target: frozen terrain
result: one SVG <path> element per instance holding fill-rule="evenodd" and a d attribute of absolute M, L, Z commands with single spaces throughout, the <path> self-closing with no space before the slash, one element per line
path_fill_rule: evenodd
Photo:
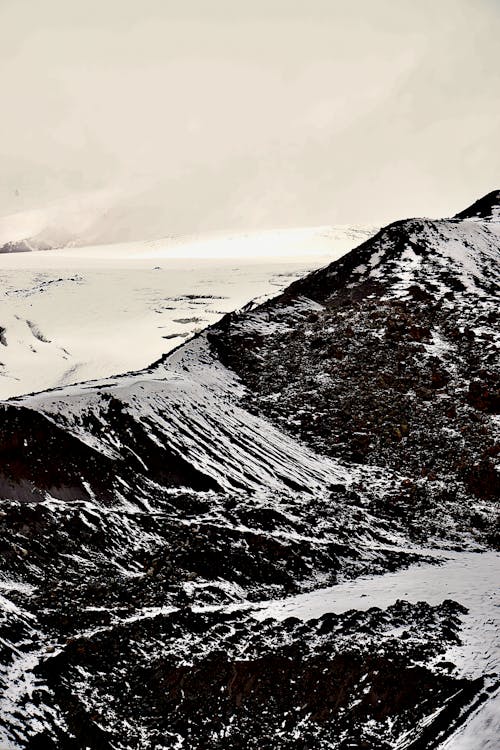
<path fill-rule="evenodd" d="M 260 603 L 252 615 L 259 620 L 272 619 L 283 620 L 292 617 L 307 621 L 332 612 L 340 613 L 352 610 L 367 610 L 373 607 L 385 609 L 399 600 L 414 602 L 424 601 L 432 605 L 437 605 L 448 599 L 459 603 L 468 610 L 464 616 L 459 645 L 454 645 L 436 662 L 452 662 L 455 666 L 455 674 L 474 679 L 486 674 L 494 676 L 491 697 L 486 701 L 480 701 L 453 735 L 440 746 L 443 750 L 496 750 L 500 736 L 500 611 L 500 552 L 472 553 L 447 553 L 438 565 L 421 565 L 379 577 L 361 577 L 355 580 L 282 600 Z M 398 750 L 410 746 L 410 739 L 419 736 L 417 727 L 397 744 Z"/>
<path fill-rule="evenodd" d="M 137 243 L 0 254 L 0 399 L 70 383 L 108 376 L 144 367 L 226 313 L 244 305 L 253 299 L 278 293 L 295 278 L 338 257 L 371 234 L 372 230 L 353 227 L 321 227 L 229 235 L 220 234 Z"/>
<path fill-rule="evenodd" d="M 498 190 L 450 220 L 412 219 L 394 223 L 326 267 L 295 281 L 277 296 L 230 313 L 141 370 L 18 396 L 0 404 L 0 745 L 17 750 L 118 750 L 162 748 L 205 750 L 493 750 L 498 744 L 499 658 L 499 425 L 498 290 L 500 280 Z M 207 296 L 182 290 L 175 294 L 186 318 L 209 305 Z M 38 316 L 27 317 L 26 326 L 41 346 L 49 338 Z M 119 251 L 87 250 L 89 256 Z"/>

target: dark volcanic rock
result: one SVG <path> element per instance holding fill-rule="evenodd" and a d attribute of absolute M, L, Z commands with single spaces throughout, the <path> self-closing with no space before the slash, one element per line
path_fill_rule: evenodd
<path fill-rule="evenodd" d="M 486 223 L 409 221 L 394 224 L 334 264 L 292 284 L 282 296 L 251 312 L 229 315 L 207 335 L 221 359 L 239 374 L 249 389 L 248 405 L 318 450 L 346 462 L 381 465 L 407 473 L 414 480 L 442 481 L 466 503 L 470 491 L 484 500 L 499 493 L 494 465 L 499 431 L 488 415 L 498 413 L 499 394 L 498 337 L 496 321 L 499 239 Z M 470 481 L 477 471 L 488 474 L 488 482 Z"/>

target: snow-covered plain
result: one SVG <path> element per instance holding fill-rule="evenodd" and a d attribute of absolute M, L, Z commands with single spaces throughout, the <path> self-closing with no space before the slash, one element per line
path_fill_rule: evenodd
<path fill-rule="evenodd" d="M 233 234 L 219 234 L 101 246 L 75 247 L 34 252 L 0 254 L 0 399 L 81 381 L 109 376 L 144 367 L 229 311 L 239 308 L 253 299 L 276 294 L 296 278 L 337 258 L 373 234 L 374 228 L 344 227 L 318 227 Z"/>

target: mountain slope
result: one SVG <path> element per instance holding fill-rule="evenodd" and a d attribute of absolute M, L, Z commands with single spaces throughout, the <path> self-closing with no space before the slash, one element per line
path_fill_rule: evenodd
<path fill-rule="evenodd" d="M 350 748 L 435 748 L 469 726 L 491 740 L 490 706 L 499 694 L 498 623 L 494 586 L 500 562 L 495 546 L 498 343 L 495 309 L 498 280 L 499 224 L 476 217 L 397 222 L 331 265 L 296 282 L 277 298 L 228 316 L 146 370 L 121 377 L 63 388 L 3 403 L 0 433 L 0 541 L 3 551 L 0 578 L 0 680 L 6 691 L 0 705 L 0 741 L 5 747 L 40 748 Z"/>
<path fill-rule="evenodd" d="M 445 492 L 458 490 L 482 498 L 499 496 L 498 476 L 494 468 L 498 437 L 499 392 L 497 307 L 500 282 L 499 252 L 500 224 L 488 222 L 408 220 L 390 226 L 334 264 L 291 285 L 283 295 L 247 315 L 232 314 L 207 335 L 225 363 L 237 372 L 249 389 L 251 406 L 325 454 L 347 461 L 381 465 L 404 471 L 418 485 L 429 481 L 445 483 Z M 317 308 L 304 313 L 301 298 L 315 301 Z"/>
<path fill-rule="evenodd" d="M 466 209 L 456 214 L 455 218 L 460 219 L 472 219 L 492 221 L 496 222 L 500 221 L 500 191 L 494 190 L 489 193 L 478 200 Z"/>

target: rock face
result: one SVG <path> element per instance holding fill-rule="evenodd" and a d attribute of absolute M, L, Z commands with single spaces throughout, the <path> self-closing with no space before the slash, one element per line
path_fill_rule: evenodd
<path fill-rule="evenodd" d="M 500 284 L 499 248 L 500 226 L 499 222 L 410 220 L 389 226 L 374 238 L 329 267 L 293 284 L 281 297 L 250 313 L 227 316 L 220 326 L 207 334 L 223 362 L 237 372 L 248 388 L 247 404 L 319 451 L 344 462 L 382 466 L 405 473 L 406 481 L 401 502 L 413 507 L 426 496 L 433 503 L 460 498 L 462 507 L 470 505 L 471 495 L 481 500 L 500 496 L 500 486 L 494 463 L 498 452 L 497 422 L 491 417 L 500 413 L 497 309 Z"/>
<path fill-rule="evenodd" d="M 5 402 L 0 408 L 0 686 L 0 746 L 11 748 L 433 748 L 467 727 L 468 716 L 478 716 L 500 685 L 500 663 L 492 655 L 491 612 L 467 594 L 500 559 L 487 552 L 461 571 L 482 570 L 468 580 L 462 571 L 451 596 L 437 602 L 411 596 L 414 564 L 438 565 L 445 557 L 499 545 L 494 506 L 498 493 L 498 301 L 500 229 L 495 192 L 449 221 L 410 220 L 394 223 L 338 261 L 291 285 L 281 297 L 230 315 L 145 371 Z M 333 602 L 320 615 L 310 616 L 258 616 L 269 604 L 319 592 Z M 389 592 L 396 576 L 407 576 L 408 601 L 383 597 L 376 606 L 349 606 L 349 592 L 383 579 Z"/>

